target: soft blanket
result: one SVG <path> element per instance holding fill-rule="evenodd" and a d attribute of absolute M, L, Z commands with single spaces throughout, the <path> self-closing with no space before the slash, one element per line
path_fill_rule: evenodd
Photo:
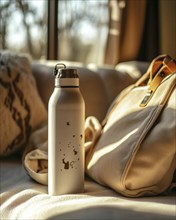
<path fill-rule="evenodd" d="M 27 175 L 21 163 L 21 159 L 12 157 L 14 158 L 4 159 L 0 161 L 0 219 L 5 220 L 12 220 L 16 219 L 21 220 L 50 219 L 114 219 L 119 220 L 136 219 L 142 219 L 146 220 L 153 219 L 168 220 L 175 219 L 176 214 L 175 203 L 175 198 L 173 195 L 167 196 L 161 196 L 137 198 L 129 198 L 122 196 L 109 188 L 99 185 L 86 176 L 85 181 L 85 189 L 84 193 L 78 194 L 72 194 L 57 196 L 49 196 L 47 192 L 47 186 L 36 182 Z"/>

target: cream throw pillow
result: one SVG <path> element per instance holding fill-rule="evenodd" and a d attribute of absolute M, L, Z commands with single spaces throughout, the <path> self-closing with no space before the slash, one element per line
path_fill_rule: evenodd
<path fill-rule="evenodd" d="M 0 156 L 7 156 L 12 154 L 20 150 L 24 149 L 28 141 L 30 135 L 32 131 L 36 129 L 41 123 L 47 120 L 47 112 L 38 93 L 35 80 L 32 74 L 31 66 L 29 60 L 26 56 L 20 55 L 7 51 L 0 51 Z"/>

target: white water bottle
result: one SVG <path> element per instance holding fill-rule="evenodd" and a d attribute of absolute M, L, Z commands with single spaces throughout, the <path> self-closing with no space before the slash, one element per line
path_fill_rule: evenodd
<path fill-rule="evenodd" d="M 85 104 L 79 88 L 79 78 L 77 73 L 77 69 L 69 69 L 63 64 L 58 63 L 55 67 L 54 73 L 55 77 L 55 87 L 49 101 L 48 112 L 48 191 L 49 195 L 56 195 L 67 194 L 80 193 L 84 191 L 84 132 L 85 110 Z"/>

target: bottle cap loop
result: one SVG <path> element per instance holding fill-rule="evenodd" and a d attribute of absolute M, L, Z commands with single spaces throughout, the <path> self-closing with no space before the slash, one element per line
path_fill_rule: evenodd
<path fill-rule="evenodd" d="M 58 87 L 78 87 L 79 85 L 79 77 L 77 73 L 77 69 L 75 68 L 67 68 L 65 64 L 63 63 L 57 63 L 55 66 L 53 73 L 55 77 L 55 86 Z"/>
<path fill-rule="evenodd" d="M 56 76 L 59 70 L 60 69 L 66 69 L 66 65 L 63 63 L 57 63 L 55 66 L 53 73 L 54 76 Z M 63 68 L 61 68 L 61 67 L 62 67 Z"/>

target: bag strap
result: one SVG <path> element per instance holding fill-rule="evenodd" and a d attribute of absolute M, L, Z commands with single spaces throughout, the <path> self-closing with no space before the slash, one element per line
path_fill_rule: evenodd
<path fill-rule="evenodd" d="M 165 69 L 168 73 L 169 74 L 173 73 L 176 69 L 176 60 L 172 59 L 170 56 L 166 55 L 162 55 L 158 57 L 158 60 L 154 60 L 153 64 L 151 66 L 151 71 L 149 68 L 150 76 L 150 81 L 148 82 L 152 82 L 155 76 L 158 72 L 164 71 L 164 67 Z"/>
<path fill-rule="evenodd" d="M 149 87 L 148 88 L 147 92 L 140 105 L 140 107 L 145 107 L 148 103 L 159 86 L 164 78 L 173 73 L 176 71 L 176 60 L 173 59 L 167 55 L 162 55 L 157 58 L 159 59 L 154 59 L 154 60 L 151 64 L 147 73 L 149 77 L 148 83 L 147 83 Z"/>
<path fill-rule="evenodd" d="M 140 86 L 144 86 L 148 85 L 149 87 L 146 95 L 142 101 L 140 105 L 140 107 L 144 107 L 146 106 L 156 90 L 161 83 L 164 78 L 169 75 L 175 72 L 176 72 L 176 60 L 173 59 L 167 55 L 160 55 L 154 59 L 153 60 L 150 65 L 146 73 L 134 84 L 130 86 L 123 90 L 117 99 L 111 106 L 107 114 L 101 124 L 103 128 L 105 126 L 112 113 L 113 113 L 120 101 L 134 88 Z"/>

